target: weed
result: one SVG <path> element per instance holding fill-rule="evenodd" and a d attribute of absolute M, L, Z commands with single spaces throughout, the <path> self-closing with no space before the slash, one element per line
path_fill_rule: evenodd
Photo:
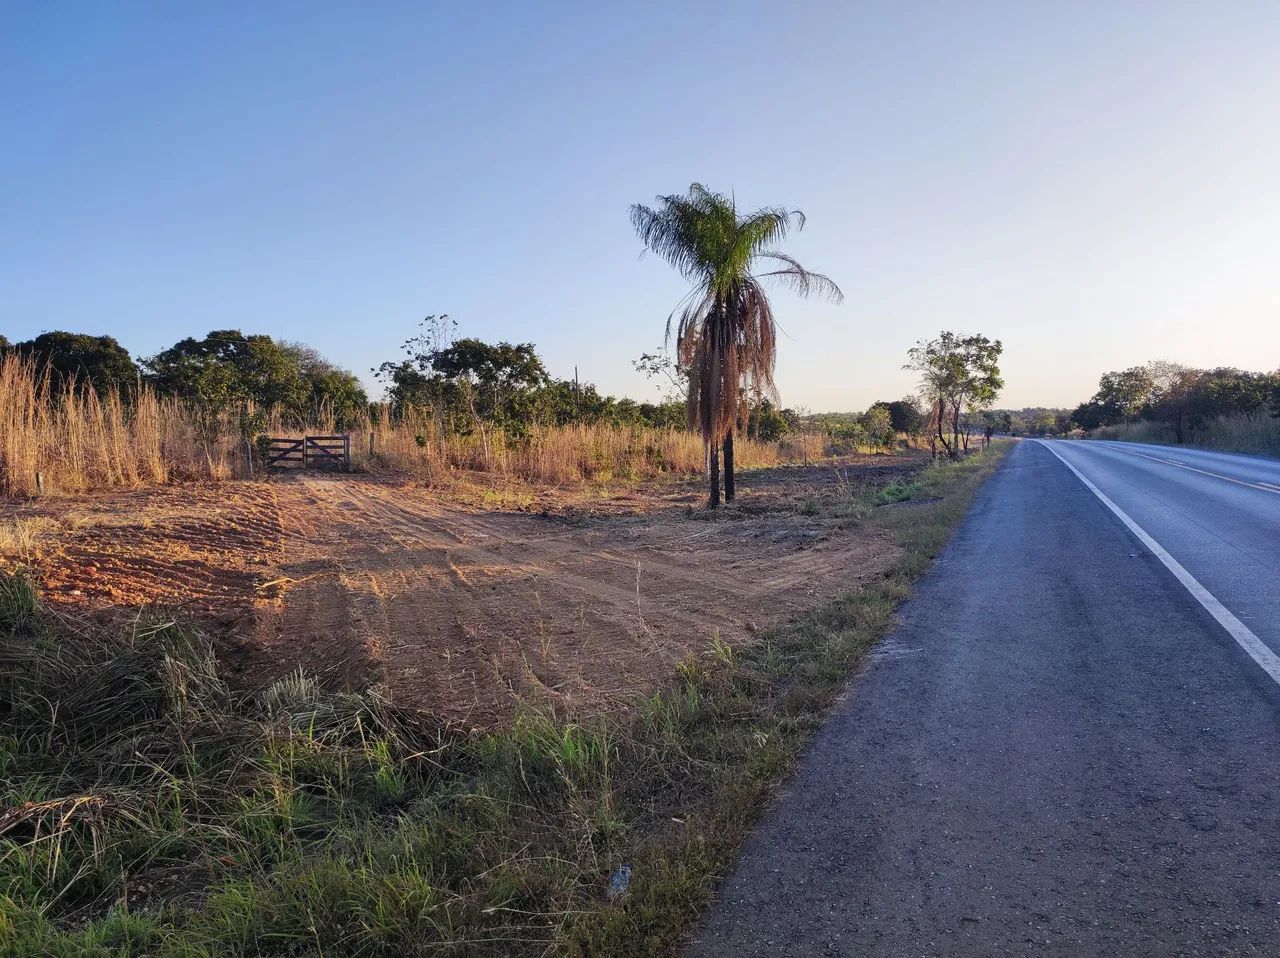
<path fill-rule="evenodd" d="M 33 579 L 27 570 L 21 568 L 12 572 L 0 571 L 0 629 L 15 629 L 21 626 L 35 614 L 38 600 L 37 588 Z"/>

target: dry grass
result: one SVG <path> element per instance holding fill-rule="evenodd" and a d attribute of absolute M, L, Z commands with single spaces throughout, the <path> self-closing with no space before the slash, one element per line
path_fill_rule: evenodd
<path fill-rule="evenodd" d="M 0 519 L 0 555 L 8 555 L 18 557 L 25 561 L 34 555 L 40 542 L 61 529 L 62 525 L 51 517 L 36 516 L 27 518 L 17 517 Z"/>
<path fill-rule="evenodd" d="M 1186 445 L 1203 448 L 1280 457 L 1280 419 L 1261 413 L 1252 416 L 1236 415 L 1216 418 L 1188 431 Z M 1135 442 L 1175 444 L 1175 435 L 1169 424 L 1144 421 L 1100 428 L 1093 433 L 1094 438 Z"/>
<path fill-rule="evenodd" d="M 10 355 L 0 360 L 0 496 L 19 497 L 45 492 L 76 492 L 198 478 L 225 479 L 247 471 L 248 450 L 240 411 L 195 406 L 156 394 L 145 386 L 128 398 L 113 390 L 101 394 L 78 383 L 60 381 L 28 361 Z M 535 426 L 519 437 L 479 423 L 468 435 L 443 429 L 434 410 L 415 408 L 394 417 L 388 407 L 375 407 L 370 415 L 351 425 L 353 466 L 367 471 L 404 473 L 431 481 L 458 470 L 482 471 L 537 482 L 629 482 L 665 474 L 688 476 L 704 470 L 703 446 L 697 434 L 682 430 L 606 425 Z M 744 469 L 819 459 L 826 451 L 822 435 L 803 435 L 772 443 L 738 440 L 737 463 Z M 333 418 L 320 414 L 312 424 L 289 423 L 270 412 L 258 421 L 271 436 L 335 433 Z"/>
<path fill-rule="evenodd" d="M 662 474 L 691 475 L 704 469 L 704 450 L 698 434 L 685 430 L 591 424 L 531 428 L 524 436 L 511 436 L 499 429 L 477 429 L 467 435 L 444 431 L 430 410 L 414 410 L 394 419 L 383 409 L 363 428 L 353 431 L 353 464 L 370 472 L 389 471 L 433 479 L 450 470 L 473 470 L 508 475 L 536 482 L 632 481 Z M 801 461 L 804 457 L 819 458 L 824 454 L 821 437 L 806 437 L 807 445 L 794 441 L 764 443 L 741 439 L 735 444 L 738 467 L 748 469 Z"/>
<path fill-rule="evenodd" d="M 214 424 L 203 438 L 195 416 L 176 401 L 161 398 L 146 388 L 128 401 L 116 390 L 101 394 L 70 381 L 61 382 L 32 363 L 11 355 L 0 360 L 0 495 L 19 496 L 36 494 L 42 481 L 45 491 L 85 491 L 96 488 L 154 483 L 190 476 L 227 477 L 231 472 L 230 449 L 219 440 L 220 424 Z"/>

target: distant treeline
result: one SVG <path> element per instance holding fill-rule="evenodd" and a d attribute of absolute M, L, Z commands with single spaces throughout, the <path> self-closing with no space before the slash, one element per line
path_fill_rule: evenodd
<path fill-rule="evenodd" d="M 988 420 L 995 419 L 997 432 L 1017 436 L 1038 436 L 1063 435 L 1071 431 L 1073 424 L 1071 410 L 1065 408 L 1047 407 L 1025 407 L 1020 409 L 994 409 L 981 413 L 982 418 Z"/>
<path fill-rule="evenodd" d="M 1280 370 L 1271 373 L 1251 372 L 1224 367 L 1207 370 L 1195 369 L 1169 362 L 1159 361 L 1104 374 L 1093 397 L 1073 410 L 1072 419 L 1080 428 L 1090 431 L 1101 428 L 1145 421 L 1166 428 L 1175 443 L 1187 442 L 1191 433 L 1218 419 L 1240 417 L 1250 421 L 1280 416 Z"/>
<path fill-rule="evenodd" d="M 215 330 L 201 339 L 186 338 L 155 355 L 136 361 L 114 337 L 59 331 L 46 332 L 24 342 L 10 343 L 0 336 L 0 354 L 15 354 L 62 378 L 72 378 L 104 395 L 114 391 L 127 399 L 144 383 L 163 396 L 173 396 L 210 409 L 228 410 L 248 406 L 273 410 L 301 421 L 309 418 L 320 408 L 339 420 L 367 411 L 368 399 L 357 377 L 320 356 L 314 349 L 303 344 L 277 341 L 267 335 L 247 335 L 238 330 Z"/>
<path fill-rule="evenodd" d="M 174 397 L 209 410 L 247 410 L 244 431 L 251 434 L 268 409 L 276 421 L 333 422 L 338 428 L 369 415 L 371 401 L 359 379 L 306 345 L 230 329 L 212 331 L 202 338 L 187 338 L 154 355 L 136 360 L 114 337 L 59 331 L 47 332 L 27 341 L 12 343 L 0 335 L 0 354 L 15 354 L 60 377 L 71 377 L 103 394 L 115 391 L 127 400 L 143 383 L 162 396 Z M 474 338 L 453 338 L 454 325 L 444 317 L 429 317 L 421 334 L 405 342 L 403 358 L 385 363 L 374 373 L 387 387 L 387 401 L 396 412 L 411 406 L 433 410 L 442 428 L 464 434 L 484 423 L 516 436 L 533 425 L 602 424 L 685 427 L 688 419 L 683 397 L 645 403 L 602 395 L 594 384 L 551 377 L 533 344 L 486 343 Z M 755 425 L 781 433 L 787 422 L 771 407 L 756 410 Z"/>

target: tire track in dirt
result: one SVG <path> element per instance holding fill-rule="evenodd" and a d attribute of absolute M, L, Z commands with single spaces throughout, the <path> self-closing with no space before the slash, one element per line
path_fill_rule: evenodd
<path fill-rule="evenodd" d="M 851 565 L 870 572 L 888 560 L 888 545 L 844 536 L 798 550 L 793 536 L 778 536 L 776 543 L 733 527 L 741 523 L 694 523 L 675 513 L 573 526 L 563 521 L 515 513 L 483 513 L 448 505 L 422 491 L 362 477 L 307 475 L 281 483 L 281 496 L 292 495 L 314 513 L 310 540 L 289 545 L 298 553 L 330 554 L 284 572 L 294 578 L 312 574 L 302 585 L 287 588 L 264 643 L 295 661 L 343 663 L 338 671 L 349 679 L 379 681 L 401 702 L 425 707 L 451 720 L 488 725 L 527 705 L 579 712 L 624 703 L 666 679 L 678 661 L 708 646 L 714 636 L 737 641 L 755 624 L 766 624 L 812 602 L 811 592 L 850 578 Z"/>
<path fill-rule="evenodd" d="M 200 483 L 103 493 L 0 508 L 6 517 L 47 515 L 62 531 L 43 545 L 38 565 L 48 595 L 56 602 L 88 606 L 161 604 L 220 624 L 226 662 L 244 685 L 258 685 L 300 667 L 335 687 L 381 685 L 401 704 L 422 708 L 444 719 L 482 726 L 508 721 L 521 708 L 551 708 L 568 715 L 626 706 L 669 678 L 677 662 L 707 649 L 716 637 L 733 642 L 878 572 L 892 559 L 889 543 L 800 514 L 788 504 L 794 491 L 834 486 L 830 468 L 756 473 L 760 491 L 743 484 L 749 508 L 731 509 L 712 519 L 668 488 L 638 492 L 591 514 L 541 515 L 466 507 L 422 487 L 374 476 L 304 473 L 257 482 Z M 869 474 L 911 466 L 877 461 Z"/>

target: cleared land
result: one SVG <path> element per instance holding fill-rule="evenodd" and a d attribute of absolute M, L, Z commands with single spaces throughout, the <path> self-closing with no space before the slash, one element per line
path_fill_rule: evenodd
<path fill-rule="evenodd" d="M 649 693 L 671 677 L 675 664 L 718 640 L 735 642 L 830 595 L 882 574 L 898 554 L 887 534 L 850 521 L 840 505 L 857 501 L 867 488 L 909 479 L 926 464 L 923 455 L 854 456 L 820 465 L 763 470 L 740 477 L 740 504 L 711 518 L 701 510 L 700 483 L 654 484 L 623 493 L 456 482 L 437 488 L 365 475 L 294 474 L 259 482 L 194 483 L 3 505 L 5 565 L 30 561 L 50 603 L 84 609 L 158 604 L 218 625 L 224 661 L 245 685 L 259 686 L 300 666 L 338 688 L 380 684 L 396 701 L 469 726 L 500 725 L 526 705 L 567 715 L 597 712 Z"/>

